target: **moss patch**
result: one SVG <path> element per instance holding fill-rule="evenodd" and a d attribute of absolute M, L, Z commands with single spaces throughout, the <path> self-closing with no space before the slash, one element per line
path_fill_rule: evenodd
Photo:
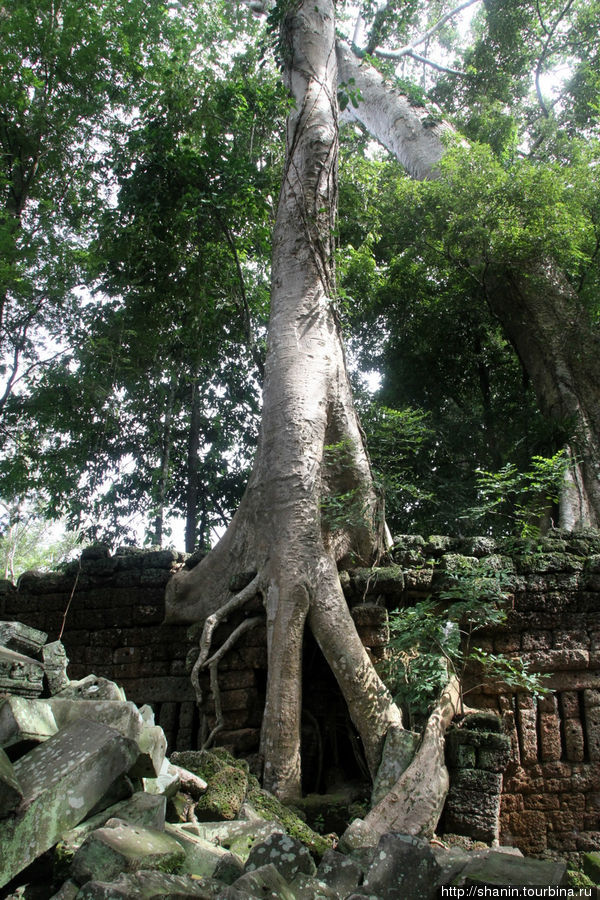
<path fill-rule="evenodd" d="M 201 796 L 195 807 L 195 813 L 199 821 L 219 821 L 235 819 L 244 801 L 248 785 L 248 777 L 244 769 L 226 765 L 221 769 L 209 780 L 206 793 Z"/>
<path fill-rule="evenodd" d="M 275 819 L 280 822 L 287 833 L 304 844 L 318 860 L 324 853 L 331 848 L 331 843 L 312 829 L 295 813 L 279 801 L 270 793 L 261 789 L 255 779 L 250 779 L 257 784 L 251 786 L 247 796 L 248 800 L 259 815 L 268 820 Z"/>

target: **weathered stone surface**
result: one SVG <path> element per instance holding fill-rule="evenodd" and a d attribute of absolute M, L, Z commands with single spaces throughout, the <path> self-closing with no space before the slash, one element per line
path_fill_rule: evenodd
<path fill-rule="evenodd" d="M 80 887 L 77 883 L 70 879 L 69 879 L 63 883 L 58 892 L 53 895 L 49 900 L 75 900 L 80 891 Z"/>
<path fill-rule="evenodd" d="M 244 800 L 248 786 L 248 775 L 242 769 L 232 766 L 226 766 L 218 772 L 209 780 L 206 792 L 199 798 L 195 812 L 199 821 L 234 820 Z"/>
<path fill-rule="evenodd" d="M 345 853 L 352 853 L 357 850 L 367 847 L 377 847 L 380 836 L 362 819 L 356 817 L 350 824 L 341 837 L 339 843 L 340 850 Z"/>
<path fill-rule="evenodd" d="M 99 813 L 87 819 L 79 825 L 63 834 L 57 845 L 57 854 L 62 861 L 69 861 L 85 840 L 90 833 L 106 824 L 109 819 L 118 819 L 133 825 L 142 825 L 162 831 L 165 826 L 165 820 L 166 800 L 163 796 L 151 795 L 144 792 L 136 792 L 129 798 L 111 806 Z"/>
<path fill-rule="evenodd" d="M 185 860 L 180 870 L 190 874 L 208 877 L 213 876 L 220 862 L 226 857 L 232 857 L 231 852 L 184 829 L 179 825 L 166 822 L 165 833 L 176 840 L 184 850 Z M 238 858 L 238 869 L 235 878 L 243 873 L 243 863 Z"/>
<path fill-rule="evenodd" d="M 0 749 L 0 819 L 12 813 L 19 806 L 23 799 L 23 791 L 15 774 L 14 768 L 5 752 Z"/>
<path fill-rule="evenodd" d="M 97 829 L 90 834 L 76 853 L 71 866 L 71 877 L 81 885 L 90 880 L 110 881 L 122 872 L 130 872 L 146 869 L 159 868 L 165 871 L 175 871 L 185 861 L 185 853 L 181 845 L 172 837 L 159 830 L 127 823 L 119 819 L 109 819 L 102 828 Z"/>
<path fill-rule="evenodd" d="M 55 641 L 45 645 L 42 649 L 42 655 L 46 677 L 51 695 L 56 694 L 65 689 L 69 684 L 70 680 L 67 674 L 68 659 L 65 648 L 61 641 Z"/>
<path fill-rule="evenodd" d="M 345 896 L 357 887 L 363 878 L 363 869 L 355 859 L 333 850 L 329 850 L 323 856 L 317 870 L 318 879 L 323 882 L 343 896 Z"/>
<path fill-rule="evenodd" d="M 83 699 L 89 700 L 126 701 L 126 697 L 123 689 L 113 682 L 105 678 L 91 674 L 78 681 L 71 681 L 57 696 L 66 698 Z"/>
<path fill-rule="evenodd" d="M 22 654 L 38 658 L 41 650 L 47 639 L 47 635 L 45 632 L 16 621 L 0 621 L 0 646 L 2 646 Z"/>
<path fill-rule="evenodd" d="M 308 850 L 303 844 L 284 833 L 273 833 L 261 842 L 254 845 L 246 862 L 245 871 L 249 872 L 272 863 L 286 881 L 290 882 L 300 873 L 312 876 L 316 874 L 316 866 Z"/>
<path fill-rule="evenodd" d="M 339 900 L 340 894 L 323 882 L 314 877 L 303 874 L 298 874 L 290 883 L 291 889 L 296 900 Z"/>
<path fill-rule="evenodd" d="M 23 791 L 24 801 L 17 815 L 0 822 L 0 843 L 3 849 L 3 866 L 0 878 L 1 887 L 38 856 L 53 846 L 63 833 L 78 824 L 93 807 L 116 778 L 130 767 L 138 753 L 137 745 L 109 727 L 81 719 L 51 738 L 14 763 L 14 773 Z"/>
<path fill-rule="evenodd" d="M 159 773 L 155 778 L 143 778 L 142 781 L 145 791 L 149 793 L 163 795 L 168 798 L 174 797 L 180 787 L 180 780 L 176 769 L 170 765 L 168 758 L 165 757 L 163 764 Z"/>
<path fill-rule="evenodd" d="M 254 845 L 265 839 L 271 834 L 282 831 L 281 823 L 274 821 L 258 823 L 254 821 L 241 821 L 237 820 L 229 822 L 183 824 L 181 830 L 187 833 L 194 834 L 212 843 L 217 843 L 223 848 L 232 852 L 245 863 Z"/>
<path fill-rule="evenodd" d="M 51 708 L 47 701 L 16 696 L 9 696 L 0 701 L 0 746 L 5 747 L 11 746 L 22 741 L 45 741 L 59 730 Z"/>
<path fill-rule="evenodd" d="M 155 725 L 149 725 L 144 723 L 137 740 L 140 751 L 139 757 L 130 773 L 133 777 L 154 777 L 159 775 L 166 756 L 167 740 L 162 727 Z"/>
<path fill-rule="evenodd" d="M 187 875 L 174 875 L 158 871 L 142 871 L 132 874 L 122 874 L 111 883 L 89 882 L 83 886 L 77 895 L 77 900 L 132 900 L 184 900 L 198 898 L 202 900 L 211 900 L 218 897 L 225 900 L 229 895 L 221 884 L 215 881 L 204 879 L 198 881 Z"/>
<path fill-rule="evenodd" d="M 85 718 L 109 726 L 129 738 L 139 743 L 143 727 L 143 721 L 139 711 L 135 704 L 129 701 L 97 699 L 72 699 L 61 696 L 56 696 L 46 701 L 51 709 L 59 729 L 65 727 L 80 718 Z"/>
<path fill-rule="evenodd" d="M 251 897 L 262 897 L 277 900 L 296 900 L 292 889 L 274 866 L 269 864 L 255 870 L 247 872 L 233 883 L 232 887 L 244 896 Z"/>
<path fill-rule="evenodd" d="M 435 896 L 441 870 L 427 841 L 417 837 L 395 834 L 386 834 L 381 837 L 363 886 L 357 893 L 372 894 L 384 900 L 404 900 L 409 896 L 415 900 L 427 900 Z"/>
<path fill-rule="evenodd" d="M 562 885 L 566 871 L 566 863 L 562 861 L 528 859 L 501 852 L 492 851 L 483 857 L 472 859 L 462 872 L 465 885 L 484 885 L 493 886 L 510 885 L 533 886 Z"/>
<path fill-rule="evenodd" d="M 5 693 L 34 698 L 38 697 L 42 693 L 44 672 L 42 662 L 0 645 L 0 694 Z"/>
<path fill-rule="evenodd" d="M 583 869 L 585 874 L 596 884 L 600 884 L 600 852 L 594 851 L 583 854 Z"/>
<path fill-rule="evenodd" d="M 391 726 L 388 730 L 385 741 L 381 762 L 374 781 L 371 799 L 371 807 L 375 806 L 390 790 L 410 763 L 412 759 L 420 741 L 420 735 L 406 730 L 398 726 Z"/>

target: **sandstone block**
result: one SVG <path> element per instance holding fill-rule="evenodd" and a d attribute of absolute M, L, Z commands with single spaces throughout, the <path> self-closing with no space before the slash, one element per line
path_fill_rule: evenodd
<path fill-rule="evenodd" d="M 415 900 L 429 900 L 439 879 L 441 871 L 428 842 L 422 838 L 398 834 L 386 834 L 381 837 L 365 879 L 364 888 L 359 893 L 371 894 L 386 900 L 405 900 L 409 896 Z"/>
<path fill-rule="evenodd" d="M 258 869 L 246 873 L 234 882 L 232 887 L 244 897 L 276 897 L 282 900 L 296 900 L 291 888 L 273 865 L 266 865 Z"/>
<path fill-rule="evenodd" d="M 267 865 L 272 864 L 286 881 L 290 882 L 299 874 L 314 876 L 317 870 L 314 862 L 307 848 L 299 841 L 284 833 L 273 833 L 264 840 L 254 845 L 245 864 L 245 872 L 250 872 Z"/>
<path fill-rule="evenodd" d="M 3 849 L 3 865 L 0 881 L 1 887 L 37 857 L 54 845 L 62 833 L 78 824 L 89 812 L 119 775 L 128 770 L 138 753 L 137 745 L 109 727 L 80 719 L 35 748 L 14 764 L 14 773 L 22 788 L 24 799 L 18 814 L 0 822 L 0 842 Z"/>
<path fill-rule="evenodd" d="M 140 754 L 130 773 L 134 777 L 154 777 L 159 775 L 166 756 L 167 740 L 163 730 L 160 726 L 143 723 L 136 741 L 140 750 Z"/>
<path fill-rule="evenodd" d="M 19 806 L 23 799 L 23 792 L 18 780 L 14 772 L 14 768 L 5 752 L 0 749 L 0 818 L 7 816 L 11 813 Z"/>
<path fill-rule="evenodd" d="M 74 828 L 62 835 L 57 847 L 57 853 L 62 860 L 70 860 L 91 832 L 105 825 L 109 819 L 118 819 L 133 825 L 142 825 L 162 831 L 165 826 L 166 799 L 162 796 L 148 794 L 140 791 L 135 793 L 129 798 L 115 804 L 87 819 Z"/>
<path fill-rule="evenodd" d="M 71 877 L 81 885 L 90 880 L 109 881 L 119 876 L 121 872 L 133 872 L 145 869 L 161 868 L 167 871 L 175 870 L 185 861 L 185 852 L 179 843 L 172 837 L 159 830 L 137 825 L 131 825 L 119 819 L 110 819 L 104 827 L 97 829 L 89 835 L 75 855 L 71 867 Z"/>
<path fill-rule="evenodd" d="M 22 741 L 42 741 L 46 740 L 58 731 L 58 726 L 48 701 L 27 698 L 20 696 L 9 696 L 0 701 L 0 746 L 5 747 L 11 746 Z"/>
<path fill-rule="evenodd" d="M 165 833 L 176 840 L 184 850 L 185 860 L 182 866 L 182 870 L 189 874 L 209 877 L 213 876 L 220 862 L 224 859 L 233 856 L 229 851 L 183 829 L 178 824 L 165 823 Z M 238 877 L 243 871 L 243 865 L 240 859 Z"/>
<path fill-rule="evenodd" d="M 477 885 L 500 886 L 512 885 L 527 886 L 561 885 L 566 873 L 566 863 L 557 861 L 528 859 L 510 854 L 492 851 L 484 857 L 472 860 L 463 871 L 465 879 L 465 886 Z"/>
<path fill-rule="evenodd" d="M 323 856 L 317 870 L 317 877 L 344 897 L 360 884 L 363 874 L 361 866 L 352 858 L 334 850 L 328 850 Z"/>
<path fill-rule="evenodd" d="M 126 699 L 124 692 L 118 685 L 106 678 L 91 674 L 78 681 L 72 681 L 56 696 L 69 699 L 100 700 L 113 700 L 125 701 Z"/>
<path fill-rule="evenodd" d="M 39 658 L 41 650 L 47 639 L 47 634 L 44 632 L 19 622 L 13 621 L 0 621 L 0 645 L 19 653 L 37 658 Z"/>
<path fill-rule="evenodd" d="M 42 663 L 23 654 L 0 645 L 0 694 L 5 693 L 34 698 L 38 697 L 42 693 L 44 672 Z"/>

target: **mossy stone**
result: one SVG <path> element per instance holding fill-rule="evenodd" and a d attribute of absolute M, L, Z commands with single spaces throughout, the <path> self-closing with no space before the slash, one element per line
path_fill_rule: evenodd
<path fill-rule="evenodd" d="M 238 813 L 244 801 L 248 785 L 248 777 L 245 771 L 241 768 L 226 765 L 221 769 L 209 780 L 207 789 L 197 802 L 195 809 L 195 814 L 199 821 L 212 821 L 233 820 Z"/>

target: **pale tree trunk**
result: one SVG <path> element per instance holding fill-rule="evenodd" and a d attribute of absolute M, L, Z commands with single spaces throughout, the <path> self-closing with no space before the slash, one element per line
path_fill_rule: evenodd
<path fill-rule="evenodd" d="M 594 331 L 585 308 L 553 261 L 539 260 L 513 269 L 489 267 L 485 275 L 485 286 L 489 305 L 514 347 L 532 383 L 541 412 L 549 420 L 572 431 L 573 437 L 567 449 L 572 464 L 561 496 L 560 525 L 571 528 L 600 527 L 600 341 Z M 399 160 L 411 176 L 418 179 L 434 178 L 449 141 L 457 138 L 451 127 L 442 121 L 436 122 L 425 107 L 411 105 L 405 96 L 392 88 L 374 69 L 357 58 L 348 44 L 338 40 L 337 52 L 341 82 L 347 83 L 353 78 L 353 89 L 359 89 L 362 99 L 356 107 L 348 105 L 345 116 L 359 122 Z"/>
<path fill-rule="evenodd" d="M 376 772 L 387 728 L 401 723 L 400 713 L 375 671 L 358 636 L 338 579 L 338 564 L 372 562 L 382 548 L 383 521 L 352 400 L 336 315 L 333 240 L 337 195 L 337 83 L 333 0 L 309 0 L 293 4 L 283 23 L 281 37 L 286 81 L 295 100 L 287 128 L 287 156 L 273 240 L 272 292 L 260 438 L 252 475 L 240 506 L 220 544 L 195 569 L 178 574 L 168 586 L 167 621 L 204 621 L 232 599 L 227 587 L 233 573 L 256 572 L 248 593 L 261 593 L 266 609 L 268 644 L 268 683 L 261 739 L 265 786 L 287 800 L 300 794 L 301 653 L 304 627 L 307 621 L 337 679 L 361 738 L 371 772 Z M 322 514 L 327 497 L 348 496 L 348 521 L 328 521 Z"/>

